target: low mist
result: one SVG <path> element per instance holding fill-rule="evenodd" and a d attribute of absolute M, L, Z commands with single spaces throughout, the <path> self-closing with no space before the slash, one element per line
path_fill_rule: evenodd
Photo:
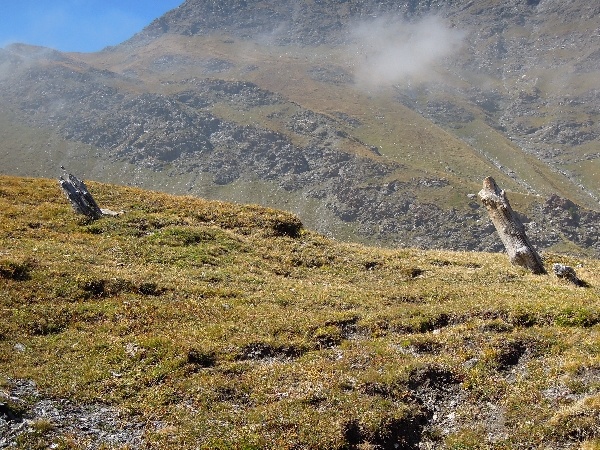
<path fill-rule="evenodd" d="M 358 85 L 367 88 L 382 85 L 395 84 L 408 79 L 417 79 L 426 76 L 428 71 L 436 64 L 459 50 L 467 33 L 457 29 L 448 27 L 439 17 L 426 17 L 415 23 L 409 23 L 400 19 L 391 19 L 383 18 L 357 24 L 353 28 L 350 60 L 354 62 L 355 68 L 355 79 Z"/>

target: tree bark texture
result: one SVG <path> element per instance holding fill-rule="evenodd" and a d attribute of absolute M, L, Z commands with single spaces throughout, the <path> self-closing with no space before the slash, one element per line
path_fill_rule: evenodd
<path fill-rule="evenodd" d="M 65 172 L 65 179 L 62 175 L 59 180 L 59 185 L 71 204 L 76 213 L 82 214 L 93 220 L 99 219 L 103 214 L 103 213 L 87 189 L 86 184 L 73 175 Z"/>
<path fill-rule="evenodd" d="M 512 264 L 521 266 L 526 268 L 535 274 L 543 274 L 547 273 L 540 257 L 530 242 L 526 235 L 524 227 L 512 209 L 507 198 L 504 190 L 500 190 L 493 178 L 487 177 L 483 183 L 483 188 L 478 194 L 483 203 L 486 207 L 494 225 L 507 251 L 510 260 Z"/>

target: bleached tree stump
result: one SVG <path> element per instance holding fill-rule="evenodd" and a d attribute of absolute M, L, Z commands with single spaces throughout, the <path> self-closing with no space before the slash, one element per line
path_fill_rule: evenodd
<path fill-rule="evenodd" d="M 507 198 L 504 190 L 500 190 L 493 178 L 487 177 L 483 183 L 483 188 L 478 194 L 483 203 L 486 207 L 499 236 L 505 247 L 510 260 L 512 264 L 521 266 L 526 268 L 535 274 L 543 274 L 547 273 L 540 257 L 530 242 L 526 235 L 524 227 L 512 209 Z"/>
<path fill-rule="evenodd" d="M 62 175 L 59 180 L 59 185 L 71 204 L 76 213 L 82 214 L 93 220 L 99 219 L 103 215 L 103 211 L 99 207 L 83 182 L 73 175 L 65 171 L 65 179 Z M 64 167 L 60 167 L 64 170 Z"/>

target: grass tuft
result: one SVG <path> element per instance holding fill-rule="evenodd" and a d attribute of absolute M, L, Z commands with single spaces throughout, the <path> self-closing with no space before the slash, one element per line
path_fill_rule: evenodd
<path fill-rule="evenodd" d="M 0 277 L 8 280 L 23 281 L 30 279 L 30 273 L 33 268 L 33 264 L 32 261 L 19 262 L 4 260 L 0 260 Z"/>

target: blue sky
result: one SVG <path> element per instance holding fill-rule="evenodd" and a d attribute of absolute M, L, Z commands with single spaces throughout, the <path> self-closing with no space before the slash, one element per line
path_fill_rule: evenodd
<path fill-rule="evenodd" d="M 127 39 L 167 11 L 180 5 L 185 0 L 6 0 L 0 0 L 0 48 L 15 42 L 21 42 L 49 47 L 62 51 L 91 52 L 100 50 L 108 45 L 115 45 Z"/>

